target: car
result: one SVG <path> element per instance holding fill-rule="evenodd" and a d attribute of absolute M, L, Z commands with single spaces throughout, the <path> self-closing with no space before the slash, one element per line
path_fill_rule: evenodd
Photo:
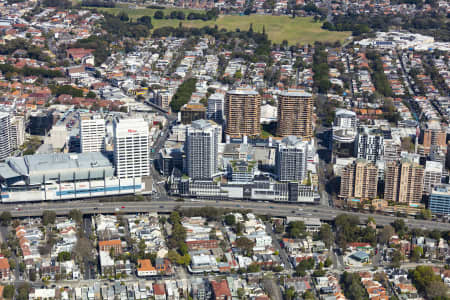
<path fill-rule="evenodd" d="M 162 205 L 158 208 L 164 208 L 164 206 Z"/>
<path fill-rule="evenodd" d="M 121 206 L 122 209 L 126 208 L 124 207 L 126 206 Z"/>
<path fill-rule="evenodd" d="M 270 209 L 274 209 L 274 207 L 273 206 L 269 206 Z"/>

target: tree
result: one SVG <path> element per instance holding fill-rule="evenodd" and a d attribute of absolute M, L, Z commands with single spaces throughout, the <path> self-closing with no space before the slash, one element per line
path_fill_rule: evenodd
<path fill-rule="evenodd" d="M 236 221 L 235 215 L 231 214 L 229 214 L 225 216 L 224 221 L 227 226 L 231 226 L 235 225 Z"/>
<path fill-rule="evenodd" d="M 91 241 L 85 237 L 81 237 L 79 238 L 78 238 L 73 251 L 75 258 L 79 261 L 87 261 L 91 262 L 95 260 L 95 259 L 92 254 L 93 247 Z"/>
<path fill-rule="evenodd" d="M 306 290 L 303 294 L 303 296 L 302 296 L 304 300 L 315 300 L 315 296 L 314 295 L 310 290 Z"/>
<path fill-rule="evenodd" d="M 333 241 L 333 233 L 330 225 L 325 223 L 321 225 L 319 232 L 319 237 L 325 244 L 328 249 Z"/>
<path fill-rule="evenodd" d="M 3 212 L 0 216 L 0 221 L 2 226 L 9 226 L 10 223 L 12 219 L 12 216 L 10 212 L 8 211 Z"/>
<path fill-rule="evenodd" d="M 294 288 L 292 287 L 288 287 L 290 288 L 286 289 L 285 294 L 285 298 L 286 300 L 290 300 L 295 299 L 296 295 L 296 292 Z"/>
<path fill-rule="evenodd" d="M 254 242 L 251 240 L 245 237 L 239 237 L 235 242 L 236 246 L 244 252 L 244 255 L 249 256 L 251 255 L 254 245 Z"/>
<path fill-rule="evenodd" d="M 238 288 L 237 291 L 237 295 L 239 299 L 244 299 L 245 295 L 245 289 L 243 288 Z"/>
<path fill-rule="evenodd" d="M 400 264 L 403 258 L 403 256 L 399 250 L 395 250 L 392 255 L 391 258 L 391 266 L 395 268 L 399 268 L 400 266 Z"/>
<path fill-rule="evenodd" d="M 90 91 L 86 94 L 86 98 L 93 99 L 94 99 L 98 96 L 94 93 L 96 92 Z"/>
<path fill-rule="evenodd" d="M 240 80 L 238 79 L 242 79 L 242 72 L 240 69 L 236 71 L 234 75 L 234 78 Z"/>
<path fill-rule="evenodd" d="M 81 211 L 76 209 L 74 209 L 69 212 L 69 217 L 73 220 L 78 224 L 81 224 L 83 219 L 83 215 Z"/>
<path fill-rule="evenodd" d="M 261 267 L 260 265 L 256 263 L 253 263 L 249 265 L 247 269 L 247 272 L 252 273 L 260 272 L 261 271 Z"/>
<path fill-rule="evenodd" d="M 341 278 L 341 283 L 343 287 L 345 296 L 349 299 L 351 300 L 368 299 L 368 297 L 365 289 L 362 285 L 360 276 L 356 273 L 352 273 L 344 272 Z"/>
<path fill-rule="evenodd" d="M 32 281 L 33 282 L 37 280 L 36 270 L 35 269 L 31 269 L 29 273 L 29 277 L 30 281 Z"/>
<path fill-rule="evenodd" d="M 309 259 L 305 259 L 298 263 L 295 269 L 296 273 L 295 271 L 296 276 L 298 276 L 302 277 L 306 275 L 306 271 L 308 270 L 312 270 L 314 267 L 315 263 L 313 258 L 307 258 Z"/>
<path fill-rule="evenodd" d="M 428 299 L 449 299 L 448 296 L 449 288 L 441 281 L 436 280 L 431 282 L 430 282 L 425 289 L 426 293 Z"/>
<path fill-rule="evenodd" d="M 282 234 L 284 231 L 284 227 L 282 223 L 277 223 L 279 222 L 275 223 L 274 228 L 274 232 L 277 234 Z"/>
<path fill-rule="evenodd" d="M 31 286 L 29 283 L 23 283 L 18 289 L 18 295 L 16 299 L 19 300 L 28 300 L 29 296 L 29 293 Z"/>
<path fill-rule="evenodd" d="M 138 17 L 137 21 L 142 24 L 147 26 L 149 29 L 153 28 L 151 18 L 150 16 L 143 16 L 139 18 Z M 143 86 L 145 85 L 140 84 Z"/>
<path fill-rule="evenodd" d="M 16 260 L 10 258 L 8 261 L 10 266 L 10 269 L 14 270 L 16 267 Z"/>
<path fill-rule="evenodd" d="M 328 258 L 326 259 L 324 265 L 326 268 L 330 267 L 333 263 L 333 262 L 330 257 L 326 257 Z"/>
<path fill-rule="evenodd" d="M 301 238 L 305 236 L 306 236 L 306 227 L 303 221 L 294 221 L 289 223 L 286 230 L 288 237 L 293 238 Z"/>
<path fill-rule="evenodd" d="M 157 10 L 154 15 L 154 18 L 157 19 L 163 19 L 164 17 L 164 12 L 160 10 Z"/>
<path fill-rule="evenodd" d="M 170 105 L 173 112 L 178 112 L 184 104 L 188 103 L 192 95 L 196 88 L 196 84 L 197 80 L 194 78 L 189 78 L 180 85 L 177 90 L 173 97 L 171 102 Z"/>
<path fill-rule="evenodd" d="M 390 225 L 385 225 L 378 235 L 379 242 L 382 244 L 387 244 L 392 236 L 393 236 L 395 232 L 393 227 Z"/>
<path fill-rule="evenodd" d="M 71 253 L 66 251 L 63 251 L 59 253 L 58 254 L 57 260 L 60 262 L 62 262 L 67 261 L 71 259 Z"/>
<path fill-rule="evenodd" d="M 54 224 L 56 219 L 56 212 L 52 211 L 49 211 L 47 210 L 43 212 L 42 223 L 45 227 L 46 226 L 50 224 Z"/>
<path fill-rule="evenodd" d="M 431 210 L 427 209 L 421 209 L 420 212 L 419 217 L 420 219 L 429 220 L 433 217 L 432 216 Z"/>
<path fill-rule="evenodd" d="M 180 212 L 174 211 L 173 211 L 170 216 L 169 218 L 169 222 L 173 225 L 174 225 L 178 223 L 180 223 L 181 219 L 181 217 L 179 213 Z"/>
<path fill-rule="evenodd" d="M 358 226 L 360 223 L 358 216 L 343 214 L 337 216 L 335 220 L 336 232 L 336 240 L 338 245 L 343 249 L 347 248 L 347 243 L 355 241 L 358 239 L 359 230 Z"/>
<path fill-rule="evenodd" d="M 15 293 L 15 289 L 13 285 L 8 285 L 4 287 L 3 293 L 3 297 L 7 299 L 12 299 Z"/>
<path fill-rule="evenodd" d="M 404 237 L 402 236 L 407 233 L 408 229 L 408 228 L 405 223 L 403 219 L 397 219 L 391 224 L 395 230 L 395 231 L 400 237 Z"/>
<path fill-rule="evenodd" d="M 417 246 L 413 249 L 410 260 L 414 262 L 419 262 L 420 259 L 423 254 L 423 250 L 422 247 L 418 246 Z"/>
<path fill-rule="evenodd" d="M 441 279 L 439 275 L 435 274 L 432 267 L 430 266 L 417 266 L 414 270 L 410 270 L 409 272 L 409 276 L 412 280 L 419 292 L 426 293 L 427 291 L 427 287 L 430 287 L 433 282 L 441 282 Z"/>
<path fill-rule="evenodd" d="M 130 21 L 129 20 L 129 18 L 126 12 L 124 11 L 122 11 L 118 14 L 118 18 L 119 17 L 121 21 L 126 22 Z"/>

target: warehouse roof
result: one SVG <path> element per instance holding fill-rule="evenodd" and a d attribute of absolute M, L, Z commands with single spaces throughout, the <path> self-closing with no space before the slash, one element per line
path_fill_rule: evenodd
<path fill-rule="evenodd" d="M 21 157 L 12 157 L 7 159 L 5 163 L 0 164 L 0 177 L 5 178 L 17 177 L 21 175 L 28 176 L 33 173 L 42 173 L 48 171 L 71 169 L 87 169 L 107 167 L 112 167 L 111 163 L 106 156 L 98 152 L 92 152 L 88 153 L 62 153 L 42 154 L 28 155 Z"/>

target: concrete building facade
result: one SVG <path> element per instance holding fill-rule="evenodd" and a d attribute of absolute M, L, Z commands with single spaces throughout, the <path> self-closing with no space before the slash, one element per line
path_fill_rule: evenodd
<path fill-rule="evenodd" d="M 80 118 L 80 140 L 81 152 L 101 152 L 105 151 L 105 136 L 106 134 L 105 121 L 102 117 L 98 115 L 94 116 L 86 115 L 82 115 Z"/>
<path fill-rule="evenodd" d="M 2 160 L 6 159 L 10 155 L 12 151 L 11 144 L 11 122 L 10 113 L 0 112 L 0 160 Z"/>
<path fill-rule="evenodd" d="M 149 176 L 150 172 L 149 141 L 149 127 L 146 121 L 142 119 L 116 119 L 113 124 L 114 138 L 114 161 L 118 178 L 129 178 Z"/>
<path fill-rule="evenodd" d="M 260 123 L 261 105 L 261 96 L 254 90 L 248 90 L 240 89 L 236 90 L 228 91 L 225 97 L 225 106 L 226 128 L 225 133 L 232 137 L 253 136 L 259 136 L 261 133 Z"/>
<path fill-rule="evenodd" d="M 14 149 L 18 149 L 25 141 L 25 118 L 22 116 L 14 116 L 11 120 L 11 148 Z"/>
<path fill-rule="evenodd" d="M 298 90 L 289 90 L 281 93 L 278 97 L 278 108 L 277 112 L 278 114 L 277 135 L 283 137 L 292 135 L 293 136 L 303 137 L 307 138 L 312 137 L 313 133 L 312 120 L 314 104 L 311 94 Z"/>
<path fill-rule="evenodd" d="M 306 178 L 307 172 L 307 161 L 308 143 L 294 136 L 288 136 L 281 141 L 277 148 L 275 162 L 276 166 L 276 170 L 277 176 L 280 181 L 301 181 Z"/>
<path fill-rule="evenodd" d="M 192 122 L 192 124 L 186 130 L 186 141 L 185 148 L 187 163 L 187 173 L 189 177 L 195 180 L 211 179 L 218 169 L 218 144 L 220 140 L 221 127 L 212 121 L 200 120 Z"/>
<path fill-rule="evenodd" d="M 385 173 L 385 181 L 384 200 L 408 204 L 411 206 L 418 204 L 422 200 L 424 169 L 422 165 L 406 160 L 386 162 Z"/>
<path fill-rule="evenodd" d="M 363 200 L 376 198 L 377 194 L 378 176 L 378 169 L 375 164 L 372 163 L 365 160 L 358 160 L 353 163 L 343 168 L 341 174 L 340 197 L 347 199 L 358 199 Z"/>

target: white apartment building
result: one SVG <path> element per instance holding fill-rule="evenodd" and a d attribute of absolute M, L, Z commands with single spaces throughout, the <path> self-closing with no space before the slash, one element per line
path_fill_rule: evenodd
<path fill-rule="evenodd" d="M 426 161 L 424 176 L 423 193 L 426 195 L 430 195 L 433 189 L 433 187 L 437 186 L 441 184 L 442 172 L 443 168 L 441 163 L 440 162 L 430 161 Z"/>
<path fill-rule="evenodd" d="M 356 140 L 355 146 L 356 150 L 357 158 L 362 158 L 369 161 L 374 162 L 378 161 L 382 159 L 384 154 L 384 138 L 381 131 L 377 128 L 361 127 L 359 130 Z"/>
<path fill-rule="evenodd" d="M 84 115 L 80 117 L 80 134 L 81 152 L 101 152 L 105 151 L 105 135 L 106 137 L 105 120 L 101 116 L 97 115 L 93 116 L 88 115 Z"/>
<path fill-rule="evenodd" d="M 118 178 L 128 178 L 149 176 L 150 172 L 149 149 L 149 128 L 148 124 L 144 119 L 140 118 L 141 119 L 116 119 L 113 124 L 114 140 L 114 161 L 116 168 L 116 174 Z"/>
<path fill-rule="evenodd" d="M 293 136 L 287 136 L 279 143 L 276 154 L 276 173 L 280 181 L 301 181 L 306 178 L 307 172 L 307 165 L 308 147 L 308 143 L 300 138 Z"/>
<path fill-rule="evenodd" d="M 165 90 L 166 91 L 158 91 L 156 98 L 155 104 L 168 111 L 170 103 L 172 99 L 173 94 L 169 91 Z"/>
<path fill-rule="evenodd" d="M 355 112 L 344 109 L 338 109 L 335 115 L 334 126 L 344 129 L 356 129 L 357 123 L 357 119 L 356 114 Z"/>
<path fill-rule="evenodd" d="M 186 141 L 185 148 L 187 160 L 187 174 L 193 179 L 211 179 L 218 169 L 218 144 L 220 140 L 221 127 L 211 121 L 201 120 L 197 120 L 192 122 L 191 126 L 187 127 L 186 132 Z"/>
<path fill-rule="evenodd" d="M 14 149 L 18 149 L 25 141 L 25 120 L 23 116 L 14 116 L 11 120 L 11 148 Z"/>
<path fill-rule="evenodd" d="M 10 156 L 12 150 L 11 147 L 11 121 L 9 113 L 1 112 L 0 113 L 0 160 L 4 160 L 6 158 Z"/>

